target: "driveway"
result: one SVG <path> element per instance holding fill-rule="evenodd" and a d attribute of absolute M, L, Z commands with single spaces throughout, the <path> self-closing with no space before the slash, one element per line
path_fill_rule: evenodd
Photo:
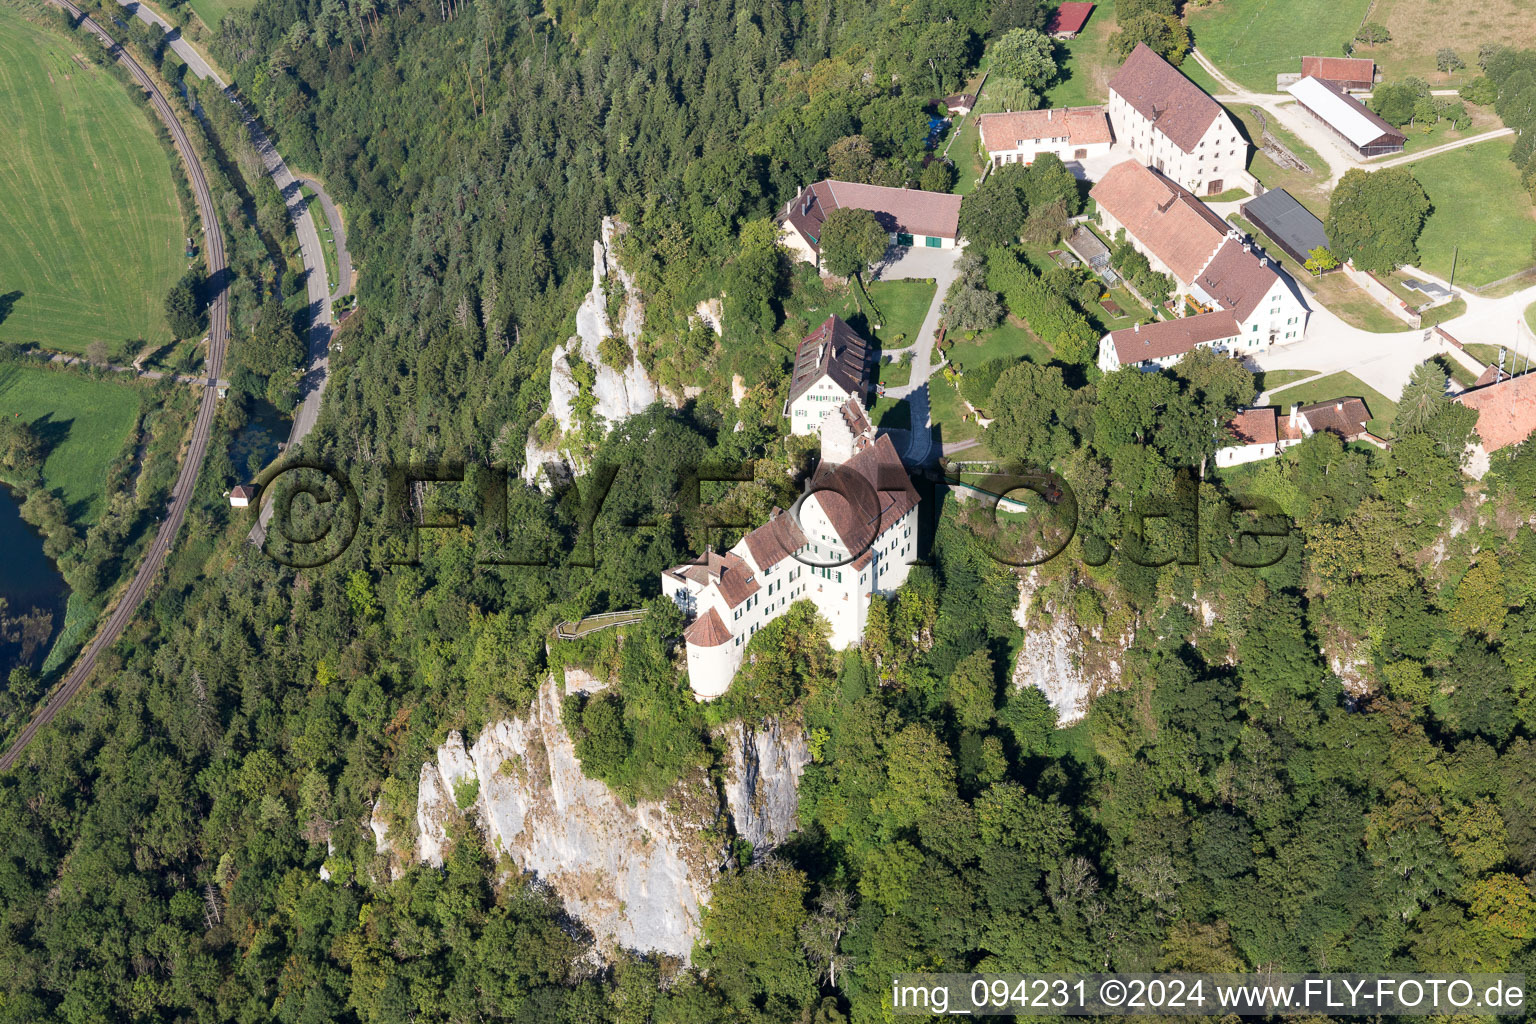
<path fill-rule="evenodd" d="M 910 349 L 913 353 L 911 377 L 907 385 L 887 389 L 886 396 L 905 399 L 908 403 L 912 428 L 909 432 L 906 459 L 909 464 L 920 465 L 933 453 L 928 379 L 935 368 L 932 364 L 933 347 L 939 327 L 939 312 L 948 289 L 958 275 L 956 265 L 963 252 L 961 248 L 893 247 L 874 277 L 879 280 L 934 279 L 936 289 L 926 316 Z"/>

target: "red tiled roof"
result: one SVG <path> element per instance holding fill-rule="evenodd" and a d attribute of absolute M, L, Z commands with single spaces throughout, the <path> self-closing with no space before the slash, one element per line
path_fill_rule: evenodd
<path fill-rule="evenodd" d="M 1225 309 L 1232 311 L 1240 322 L 1245 322 L 1279 279 L 1274 270 L 1261 261 L 1260 257 L 1243 247 L 1243 242 L 1228 238 L 1196 282 Z"/>
<path fill-rule="evenodd" d="M 1219 104 L 1144 43 L 1139 43 L 1110 82 L 1110 87 L 1185 153 L 1192 153 L 1210 126 L 1221 112 Z"/>
<path fill-rule="evenodd" d="M 1300 413 L 1314 431 L 1328 430 L 1338 434 L 1346 440 L 1353 440 L 1367 433 L 1366 424 L 1371 415 L 1361 397 L 1344 397 L 1333 400 L 1300 407 Z"/>
<path fill-rule="evenodd" d="M 977 121 L 984 147 L 993 152 L 1017 149 L 1019 141 L 1066 136 L 1070 145 L 1082 146 L 1113 141 L 1104 107 L 1084 107 L 981 114 Z"/>
<path fill-rule="evenodd" d="M 1235 445 L 1275 444 L 1278 439 L 1277 414 L 1275 407 L 1262 407 L 1241 411 L 1230 420 L 1228 425 L 1235 436 Z"/>
<path fill-rule="evenodd" d="M 1241 331 L 1231 312 L 1218 310 L 1209 313 L 1111 332 L 1110 336 L 1122 367 L 1148 360 L 1183 354 L 1193 350 L 1199 344 L 1238 336 Z"/>
<path fill-rule="evenodd" d="M 918 504 L 919 497 L 888 435 L 881 435 L 838 468 L 823 462 L 812 480 L 824 488 L 834 483 L 834 473 L 849 470 L 856 472 L 868 482 L 870 488 L 821 489 L 816 492 L 816 498 L 846 547 L 854 549 L 867 544 Z"/>
<path fill-rule="evenodd" d="M 1496 366 L 1491 365 L 1486 367 L 1469 388 L 1475 388 L 1482 387 L 1489 384 L 1496 383 L 1506 378 L 1506 375 Z"/>
<path fill-rule="evenodd" d="M 231 490 L 231 498 L 244 499 L 248 500 L 255 497 L 256 491 L 255 487 L 244 485 L 237 485 Z"/>
<path fill-rule="evenodd" d="M 717 647 L 732 641 L 732 635 L 716 609 L 712 608 L 707 612 L 700 616 L 684 630 L 683 636 L 687 644 L 702 647 Z"/>
<path fill-rule="evenodd" d="M 1161 174 L 1133 160 L 1126 160 L 1109 169 L 1089 193 L 1101 207 L 1122 224 L 1148 250 L 1155 254 L 1183 282 L 1193 281 L 1227 236 L 1228 226 L 1194 195 Z"/>
<path fill-rule="evenodd" d="M 1375 75 L 1375 65 L 1372 59 L 1311 56 L 1302 56 L 1302 77 L 1314 77 L 1325 81 L 1342 83 L 1349 82 L 1373 82 Z"/>
<path fill-rule="evenodd" d="M 1525 440 L 1536 428 L 1536 374 L 1524 374 L 1502 381 L 1466 391 L 1454 398 L 1462 404 L 1477 411 L 1478 419 L 1475 428 L 1485 450 L 1490 453 Z"/>
<path fill-rule="evenodd" d="M 728 552 L 720 558 L 722 563 L 716 584 L 728 607 L 735 608 L 760 589 L 752 569 L 745 560 L 733 552 Z"/>
<path fill-rule="evenodd" d="M 765 572 L 806 544 L 806 538 L 796 523 L 794 516 L 783 514 L 776 508 L 770 521 L 746 534 L 745 541 L 755 563 Z"/>
<path fill-rule="evenodd" d="M 798 345 L 787 404 L 791 403 L 824 375 L 829 376 L 846 392 L 857 394 L 865 390 L 868 358 L 868 343 L 840 317 L 832 315 Z"/>
<path fill-rule="evenodd" d="M 867 209 L 874 213 L 878 221 L 890 232 L 951 238 L 957 237 L 961 195 L 839 181 L 827 179 L 803 189 L 782 211 L 781 218 L 801 232 L 818 252 L 821 227 L 830 211 L 841 208 Z"/>
<path fill-rule="evenodd" d="M 1047 33 L 1080 33 L 1096 4 L 1077 0 L 1068 0 L 1061 4 L 1051 16 L 1046 27 Z"/>

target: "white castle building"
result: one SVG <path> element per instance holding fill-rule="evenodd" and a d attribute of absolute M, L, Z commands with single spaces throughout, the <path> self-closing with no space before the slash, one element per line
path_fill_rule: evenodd
<path fill-rule="evenodd" d="M 785 612 L 795 601 L 810 600 L 831 627 L 830 645 L 841 650 L 862 640 L 871 594 L 890 595 L 905 582 L 916 548 L 918 496 L 889 437 L 877 435 L 856 396 L 824 418 L 820 426 L 822 453 L 809 493 L 789 511 L 775 510 L 768 523 L 753 530 L 725 553 L 708 552 L 702 561 L 677 566 L 662 572 L 662 589 L 691 620 L 684 634 L 690 686 L 698 700 L 707 700 L 725 693 L 742 662 L 749 639 L 763 626 Z"/>

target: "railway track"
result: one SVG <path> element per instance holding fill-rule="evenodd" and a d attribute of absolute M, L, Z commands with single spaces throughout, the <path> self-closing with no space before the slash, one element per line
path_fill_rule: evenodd
<path fill-rule="evenodd" d="M 0 759 L 0 772 L 11 769 L 34 736 L 55 717 L 85 685 L 103 653 L 116 642 L 148 594 L 183 523 L 209 443 L 217 402 L 217 389 L 228 340 L 228 298 L 224 241 L 202 166 L 175 111 L 142 67 L 96 22 L 68 0 L 50 0 L 77 19 L 80 28 L 94 34 L 146 92 L 158 116 L 166 126 L 185 164 L 204 229 L 204 249 L 210 284 L 215 290 L 210 309 L 209 347 L 203 393 L 189 444 L 176 481 L 168 510 L 142 562 L 108 618 L 79 655 L 67 675 Z"/>

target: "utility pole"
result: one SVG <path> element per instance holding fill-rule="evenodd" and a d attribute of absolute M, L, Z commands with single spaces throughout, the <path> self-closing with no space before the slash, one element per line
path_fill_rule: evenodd
<path fill-rule="evenodd" d="M 1448 286 L 1452 293 L 1452 297 L 1454 300 L 1454 279 L 1456 270 L 1457 260 L 1459 253 L 1459 244 L 1453 248 L 1453 262 Z"/>

